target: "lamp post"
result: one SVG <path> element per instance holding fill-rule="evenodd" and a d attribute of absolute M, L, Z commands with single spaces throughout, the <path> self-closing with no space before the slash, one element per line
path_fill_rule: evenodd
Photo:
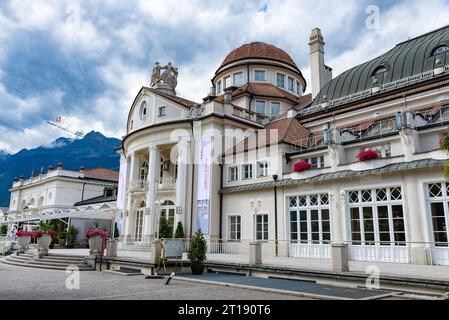
<path fill-rule="evenodd" d="M 275 255 L 277 258 L 278 254 L 278 229 L 277 224 L 278 220 L 277 205 L 277 188 L 276 183 L 278 179 L 278 175 L 274 175 L 272 176 L 274 183 L 275 181 L 274 190 L 274 200 L 275 222 Z"/>

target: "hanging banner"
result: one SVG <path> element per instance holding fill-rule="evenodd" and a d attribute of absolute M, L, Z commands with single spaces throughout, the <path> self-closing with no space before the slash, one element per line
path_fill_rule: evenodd
<path fill-rule="evenodd" d="M 125 196 L 126 182 L 127 162 L 127 160 L 122 156 L 121 155 L 120 163 L 119 178 L 118 185 L 117 198 L 116 205 L 117 209 L 122 210 L 124 209 Z"/>
<path fill-rule="evenodd" d="M 198 172 L 197 195 L 197 203 L 196 210 L 197 208 L 196 221 L 196 230 L 200 229 L 205 235 L 209 235 L 210 213 L 210 195 L 211 173 L 211 167 L 212 163 L 211 159 L 212 149 L 212 141 L 210 137 L 206 138 L 202 138 L 201 143 Z"/>

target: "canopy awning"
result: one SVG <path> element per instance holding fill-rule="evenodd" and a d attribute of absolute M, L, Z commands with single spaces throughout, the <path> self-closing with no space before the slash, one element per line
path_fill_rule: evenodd
<path fill-rule="evenodd" d="M 10 220 L 0 222 L 0 224 L 13 224 L 22 222 L 35 221 L 42 221 L 58 219 L 67 218 L 84 218 L 107 219 L 111 220 L 115 219 L 116 213 L 116 201 L 108 202 L 94 204 L 75 208 L 71 209 L 62 209 L 54 211 L 49 211 L 36 215 L 32 215 L 18 218 L 14 218 Z"/>

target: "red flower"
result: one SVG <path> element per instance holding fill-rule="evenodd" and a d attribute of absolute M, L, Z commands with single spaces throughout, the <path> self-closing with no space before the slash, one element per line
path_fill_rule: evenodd
<path fill-rule="evenodd" d="M 46 233 L 52 237 L 54 237 L 58 234 L 54 231 L 49 231 Z"/>
<path fill-rule="evenodd" d="M 310 163 L 306 162 L 301 160 L 302 161 L 297 162 L 294 166 L 294 171 L 296 172 L 300 172 L 308 170 L 312 167 Z"/>
<path fill-rule="evenodd" d="M 43 232 L 39 230 L 40 231 L 34 231 L 32 234 L 32 238 L 41 238 L 43 236 Z"/>
<path fill-rule="evenodd" d="M 107 238 L 108 236 L 108 232 L 105 231 L 100 229 L 88 229 L 85 234 L 87 238 L 93 237 L 97 236 L 103 238 Z"/>
<path fill-rule="evenodd" d="M 33 236 L 33 232 L 29 231 L 20 230 L 16 232 L 16 236 L 19 237 L 24 237 L 28 236 L 32 237 Z"/>
<path fill-rule="evenodd" d="M 376 159 L 380 156 L 379 155 L 378 151 L 374 150 L 367 150 L 359 153 L 356 157 L 359 161 L 365 161 L 369 160 Z"/>

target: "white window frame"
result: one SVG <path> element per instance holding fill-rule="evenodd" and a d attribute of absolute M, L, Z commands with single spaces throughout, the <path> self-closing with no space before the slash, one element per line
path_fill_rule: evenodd
<path fill-rule="evenodd" d="M 435 235 L 431 205 L 433 203 L 442 203 L 444 212 L 446 228 L 446 237 L 449 242 L 449 195 L 448 197 L 449 189 L 449 183 L 442 181 L 437 182 L 429 182 L 425 183 L 425 187 L 424 187 L 427 203 L 427 212 L 429 222 L 429 226 L 430 232 L 429 231 L 431 241 L 435 243 Z M 441 184 L 441 196 L 430 196 L 430 186 L 434 184 Z M 440 246 L 434 245 L 437 247 L 448 247 L 448 245 L 444 246 Z"/>
<path fill-rule="evenodd" d="M 242 180 L 247 180 L 252 179 L 254 175 L 253 168 L 254 167 L 253 164 L 243 164 L 242 167 Z M 249 177 L 246 177 L 246 171 L 247 173 L 246 168 L 248 167 L 252 168 L 250 169 L 250 173 L 251 173 Z"/>
<path fill-rule="evenodd" d="M 166 106 L 162 106 L 158 107 L 158 117 L 165 117 L 166 115 Z M 163 112 L 160 111 L 164 110 L 163 111 Z"/>
<path fill-rule="evenodd" d="M 269 214 L 266 212 L 261 212 L 254 215 L 254 240 L 257 241 L 261 241 L 265 242 L 269 240 Z M 266 221 L 262 220 L 262 229 L 261 234 L 262 236 L 259 240 L 258 236 L 257 225 L 258 225 L 257 218 L 259 217 L 266 217 Z M 265 239 L 265 232 L 267 237 Z"/>
<path fill-rule="evenodd" d="M 221 93 L 222 89 L 222 82 L 220 79 L 217 83 L 217 87 L 216 92 L 217 90 L 217 95 Z"/>
<path fill-rule="evenodd" d="M 309 158 L 304 160 L 306 162 L 308 162 L 311 166 L 312 164 L 312 169 L 321 169 L 325 167 L 324 155 L 320 155 L 318 156 Z M 313 159 L 317 159 L 316 166 L 313 165 Z"/>
<path fill-rule="evenodd" d="M 379 157 L 384 158 L 388 158 L 392 156 L 391 153 L 391 143 L 386 143 L 384 144 L 367 147 L 362 148 L 360 151 L 363 151 L 374 150 L 378 151 Z"/>
<path fill-rule="evenodd" d="M 276 86 L 281 88 L 285 88 L 285 81 L 286 75 L 282 73 L 276 73 Z M 281 76 L 283 77 L 283 82 L 282 86 L 279 86 L 279 84 L 278 77 Z"/>
<path fill-rule="evenodd" d="M 257 178 L 263 178 L 268 177 L 269 171 L 269 161 L 267 160 L 261 160 L 256 162 L 256 167 L 257 173 L 256 171 Z M 267 165 L 262 170 L 266 173 L 263 175 L 260 174 L 260 170 L 259 165 L 263 163 Z"/>
<path fill-rule="evenodd" d="M 295 92 L 295 79 L 292 77 L 288 76 L 287 81 L 287 89 L 290 91 Z M 291 82 L 292 86 L 290 88 L 290 84 Z"/>
<path fill-rule="evenodd" d="M 231 166 L 229 167 L 228 168 L 228 182 L 235 182 L 239 180 L 238 175 L 239 177 L 238 166 Z M 235 175 L 233 175 L 232 170 L 234 170 L 235 168 Z"/>
<path fill-rule="evenodd" d="M 242 238 L 242 216 L 240 215 L 228 215 L 228 220 L 227 218 L 228 224 L 227 233 L 228 237 L 228 241 L 236 242 L 240 242 Z M 238 226 L 236 225 L 240 225 L 239 231 L 237 228 L 234 230 L 236 237 L 236 239 L 234 239 L 231 237 L 232 233 L 232 230 L 231 229 L 233 225 Z M 234 223 L 233 224 L 232 219 L 237 219 L 237 217 L 239 221 Z M 239 236 L 238 238 L 237 236 L 238 234 Z"/>
<path fill-rule="evenodd" d="M 346 191 L 347 194 L 346 201 L 348 209 L 348 226 L 349 238 L 352 242 L 352 245 L 392 247 L 404 247 L 406 242 L 408 241 L 407 216 L 404 200 L 404 189 L 402 185 L 393 185 L 388 187 L 384 186 L 371 187 L 355 190 L 350 190 Z M 378 207 L 387 207 L 388 213 L 389 241 L 383 240 L 380 239 L 379 221 Z M 369 207 L 372 211 L 374 240 L 365 240 L 365 226 L 363 213 L 363 208 L 367 208 Z M 398 232 L 394 229 L 394 224 L 392 212 L 392 206 L 402 206 L 402 218 L 404 231 Z M 358 209 L 358 215 L 360 240 L 354 240 L 353 237 L 351 209 Z M 401 199 L 396 200 L 392 196 L 392 190 L 399 187 L 401 191 Z M 378 200 L 377 190 L 381 189 L 386 189 L 386 200 Z M 363 193 L 369 191 L 371 196 L 370 201 L 363 201 Z M 358 194 L 358 202 L 351 202 L 351 196 L 354 191 Z M 396 240 L 395 233 L 404 233 L 404 240 Z"/>
<path fill-rule="evenodd" d="M 223 83 L 223 89 L 225 90 L 230 87 L 232 86 L 231 80 L 231 76 L 230 75 L 225 77 L 224 76 Z"/>
<path fill-rule="evenodd" d="M 141 102 L 139 111 L 139 115 L 141 120 L 144 121 L 148 118 L 149 110 L 149 103 L 145 100 Z M 144 115 L 144 111 L 143 113 L 144 109 L 145 110 L 145 114 Z"/>
<path fill-rule="evenodd" d="M 254 70 L 254 77 L 255 81 L 266 81 L 266 71 L 264 70 Z M 257 79 L 257 74 L 262 74 L 263 72 L 263 79 Z"/>
<path fill-rule="evenodd" d="M 270 116 L 275 117 L 280 115 L 281 111 L 281 104 L 280 102 L 272 101 L 270 104 Z M 279 107 L 278 111 L 280 111 L 276 114 L 273 114 L 273 104 L 278 105 Z"/>
<path fill-rule="evenodd" d="M 259 114 L 266 114 L 266 111 L 267 105 L 266 101 L 262 100 L 256 100 L 255 103 L 254 111 Z M 258 103 L 263 103 L 264 107 L 263 109 L 263 113 L 258 112 Z"/>
<path fill-rule="evenodd" d="M 287 202 L 288 214 L 287 218 L 288 226 L 288 237 L 291 242 L 307 244 L 329 244 L 332 240 L 332 222 L 330 200 L 329 194 L 322 192 L 318 193 L 308 194 L 291 195 L 287 196 Z M 306 231 L 301 231 L 301 213 L 306 213 L 306 219 L 302 222 L 306 224 Z M 296 229 L 297 239 L 292 239 L 292 224 L 296 223 Z M 312 222 L 318 223 L 318 232 L 312 232 Z M 328 232 L 324 232 L 323 222 L 328 222 Z M 318 220 L 312 220 L 312 213 L 317 210 L 317 216 Z M 292 206 L 291 198 L 296 198 L 296 205 Z M 294 211 L 296 215 L 296 219 L 292 221 L 291 216 Z M 318 234 L 318 239 L 313 240 L 313 233 Z M 327 210 L 328 219 L 324 219 L 323 215 Z M 329 234 L 329 239 L 324 239 L 324 234 Z M 302 234 L 307 235 L 307 239 L 302 239 Z M 312 201 L 316 198 L 316 202 Z"/>
<path fill-rule="evenodd" d="M 301 95 L 302 94 L 301 90 L 302 92 L 302 87 L 300 82 L 298 81 L 296 81 L 296 91 L 297 95 Z"/>
<path fill-rule="evenodd" d="M 243 72 L 235 72 L 237 73 L 233 73 L 233 85 L 236 86 L 242 86 L 243 84 Z M 236 75 L 241 75 L 241 79 L 240 83 L 236 81 Z"/>

